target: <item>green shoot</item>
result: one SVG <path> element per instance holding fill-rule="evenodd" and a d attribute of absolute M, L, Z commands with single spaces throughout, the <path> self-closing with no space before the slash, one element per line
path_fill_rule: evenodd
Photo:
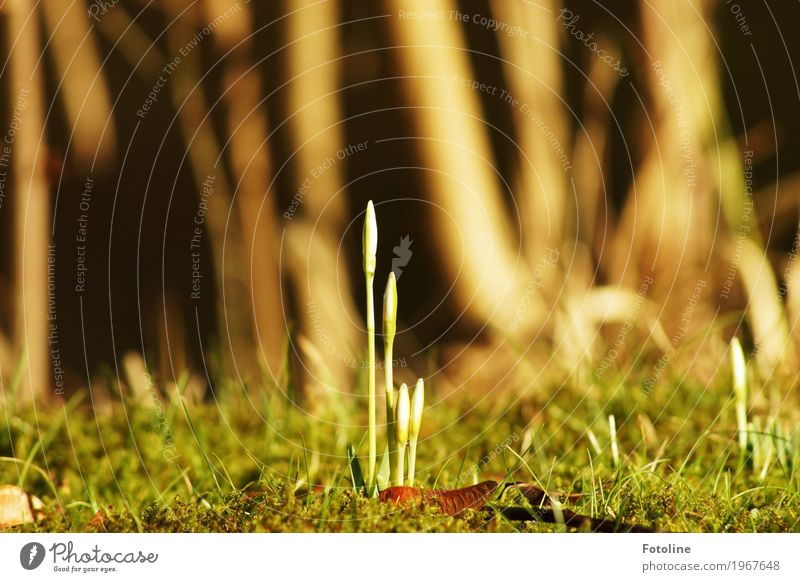
<path fill-rule="evenodd" d="M 396 331 L 397 297 L 396 279 L 394 273 L 390 271 L 384 296 L 383 313 L 384 355 L 385 387 L 387 434 L 389 453 L 389 462 L 390 470 L 394 470 L 397 464 L 397 443 L 395 438 L 394 417 L 395 398 L 393 382 L 393 347 Z M 390 476 L 390 482 L 395 482 L 402 479 L 402 476 Z"/>
<path fill-rule="evenodd" d="M 409 437 L 409 458 L 408 477 L 407 486 L 414 486 L 417 445 L 421 424 L 424 405 L 424 381 L 420 377 L 417 381 L 413 394 L 411 405 L 410 430 Z"/>
<path fill-rule="evenodd" d="M 743 459 L 747 452 L 748 437 L 747 420 L 747 391 L 746 364 L 742 348 L 738 338 L 734 337 L 731 342 L 730 347 L 730 351 L 733 385 L 733 390 L 735 399 L 737 422 L 738 442 L 740 453 Z"/>
<path fill-rule="evenodd" d="M 379 490 L 383 490 L 391 485 L 390 476 L 390 460 L 388 446 L 385 449 L 380 462 L 379 468 L 376 474 L 376 485 Z"/>
<path fill-rule="evenodd" d="M 612 467 L 616 469 L 619 465 L 619 451 L 617 437 L 617 433 L 615 417 L 612 413 L 608 418 L 610 436 L 611 440 L 611 453 Z"/>
<path fill-rule="evenodd" d="M 373 203 L 370 200 L 367 207 L 362 236 L 363 263 L 366 285 L 368 348 L 369 369 L 368 380 L 368 432 L 369 450 L 368 471 L 366 481 L 368 492 L 372 493 L 375 477 L 377 450 L 376 430 L 375 359 L 375 325 L 373 283 L 375 274 L 378 232 Z"/>
<path fill-rule="evenodd" d="M 403 485 L 403 481 L 405 460 L 405 453 L 409 435 L 410 407 L 409 394 L 407 386 L 404 382 L 398 392 L 395 410 L 395 432 L 398 450 L 397 448 L 396 485 Z"/>
<path fill-rule="evenodd" d="M 600 456 L 602 452 L 599 442 L 597 438 L 591 429 L 587 429 L 586 434 L 594 451 L 597 456 Z"/>

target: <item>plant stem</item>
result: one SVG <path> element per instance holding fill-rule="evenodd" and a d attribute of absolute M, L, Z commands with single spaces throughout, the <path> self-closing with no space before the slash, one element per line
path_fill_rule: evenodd
<path fill-rule="evenodd" d="M 397 301 L 396 280 L 393 271 L 388 277 L 384 299 L 383 329 L 384 339 L 384 359 L 387 438 L 389 451 L 390 475 L 389 482 L 396 485 L 402 485 L 402 475 L 391 475 L 392 471 L 395 471 L 397 463 L 397 443 L 394 424 L 395 410 L 395 398 L 393 382 L 393 345 L 396 332 L 396 323 Z"/>
<path fill-rule="evenodd" d="M 733 384 L 737 422 L 738 441 L 739 445 L 740 455 L 744 458 L 747 453 L 748 438 L 747 415 L 747 386 L 746 363 L 741 345 L 738 338 L 734 337 L 731 342 L 730 346 L 730 350 Z"/>
<path fill-rule="evenodd" d="M 362 244 L 366 285 L 369 374 L 368 375 L 368 429 L 369 451 L 368 472 L 366 480 L 368 495 L 372 495 L 374 491 L 377 451 L 376 427 L 375 364 L 375 323 L 373 286 L 376 264 L 376 259 L 378 232 L 373 203 L 369 201 L 366 211 L 362 239 Z"/>
<path fill-rule="evenodd" d="M 397 484 L 402 486 L 404 481 L 405 467 L 406 443 L 404 442 L 399 444 L 396 452 L 396 462 Z"/>
<path fill-rule="evenodd" d="M 396 464 L 397 470 L 396 477 L 398 485 L 403 485 L 405 474 L 405 457 L 406 447 L 409 438 L 410 404 L 409 394 L 407 386 L 404 382 L 398 392 L 395 407 L 395 432 L 397 444 L 397 453 Z"/>
<path fill-rule="evenodd" d="M 367 275 L 367 320 L 369 369 L 368 382 L 368 425 L 369 453 L 367 487 L 371 494 L 375 476 L 377 450 L 376 427 L 376 381 L 375 358 L 375 334 L 374 311 L 373 282 L 374 276 Z"/>
<path fill-rule="evenodd" d="M 395 396 L 393 386 L 392 353 L 392 344 L 386 341 L 385 352 L 385 377 L 386 387 L 385 391 L 386 403 L 387 436 L 389 452 L 390 470 L 390 477 L 389 482 L 396 485 L 402 484 L 402 476 L 392 475 L 391 472 L 395 470 L 397 459 L 397 443 L 395 433 L 394 418 Z"/>
<path fill-rule="evenodd" d="M 616 469 L 619 465 L 619 452 L 617 436 L 617 431 L 615 417 L 613 414 L 608 416 L 609 429 L 611 440 L 611 453 L 612 467 Z"/>
<path fill-rule="evenodd" d="M 417 443 L 417 440 L 411 440 L 409 443 L 409 447 L 408 456 L 409 460 L 408 469 L 408 476 L 406 484 L 410 487 L 414 486 Z"/>
<path fill-rule="evenodd" d="M 421 426 L 422 417 L 424 406 L 424 382 L 421 378 L 417 380 L 411 401 L 411 405 L 409 429 L 409 457 L 408 480 L 407 485 L 413 487 L 414 485 L 417 444 Z"/>

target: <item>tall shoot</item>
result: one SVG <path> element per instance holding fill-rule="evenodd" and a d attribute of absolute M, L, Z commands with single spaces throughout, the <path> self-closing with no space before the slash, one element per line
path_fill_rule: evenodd
<path fill-rule="evenodd" d="M 615 416 L 612 414 L 608 416 L 608 420 L 611 443 L 611 455 L 612 467 L 615 468 L 619 467 L 620 463 L 619 453 L 618 438 Z"/>
<path fill-rule="evenodd" d="M 409 441 L 409 455 L 408 478 L 407 485 L 414 487 L 417 444 L 420 430 L 424 405 L 424 382 L 420 377 L 417 381 L 414 391 L 411 404 L 411 411 Z"/>
<path fill-rule="evenodd" d="M 395 398 L 393 382 L 393 347 L 396 331 L 397 297 L 396 279 L 394 272 L 390 272 L 388 279 L 384 296 L 383 313 L 384 355 L 385 387 L 387 434 L 390 469 L 390 483 L 401 484 L 402 475 L 392 477 L 391 473 L 395 470 L 397 463 L 397 444 L 395 436 L 394 418 Z"/>
<path fill-rule="evenodd" d="M 730 343 L 730 353 L 732 373 L 733 390 L 735 399 L 735 403 L 737 422 L 738 444 L 741 457 L 744 458 L 747 453 L 748 438 L 747 417 L 747 391 L 746 364 L 744 355 L 741 344 L 735 336 Z"/>
<path fill-rule="evenodd" d="M 409 433 L 410 411 L 410 407 L 409 394 L 407 386 L 404 382 L 398 392 L 395 410 L 395 432 L 397 444 L 396 471 L 396 479 L 398 485 L 403 485 L 405 470 L 405 456 Z"/>
<path fill-rule="evenodd" d="M 407 483 L 412 487 L 414 483 L 417 445 L 421 424 L 424 401 L 424 383 L 421 378 L 416 383 L 412 403 L 407 385 L 403 384 L 395 392 L 393 376 L 393 351 L 396 329 L 398 299 L 396 278 L 393 272 L 388 277 L 383 300 L 383 332 L 388 463 L 388 482 L 399 487 Z M 376 431 L 375 360 L 375 335 L 373 286 L 376 267 L 377 241 L 377 226 L 373 204 L 371 200 L 367 206 L 362 239 L 365 278 L 366 282 L 369 373 L 368 382 L 369 463 L 365 482 L 368 495 L 375 494 L 377 455 Z M 386 470 L 382 469 L 378 479 L 382 487 L 386 484 L 387 478 Z M 407 482 L 405 472 L 406 450 L 409 458 Z"/>
<path fill-rule="evenodd" d="M 366 285 L 368 348 L 369 369 L 368 378 L 368 430 L 369 452 L 368 471 L 366 483 L 369 493 L 373 491 L 376 467 L 377 447 L 376 437 L 375 352 L 375 324 L 373 286 L 376 266 L 376 259 L 378 234 L 373 202 L 368 202 L 362 236 L 363 263 Z"/>

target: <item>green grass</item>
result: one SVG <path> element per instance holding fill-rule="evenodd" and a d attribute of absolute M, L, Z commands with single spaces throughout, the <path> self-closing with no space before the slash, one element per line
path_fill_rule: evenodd
<path fill-rule="evenodd" d="M 19 484 L 44 502 L 43 519 L 13 531 L 281 531 L 298 532 L 443 531 L 562 531 L 561 525 L 509 522 L 490 511 L 469 511 L 458 517 L 448 517 L 430 505 L 403 509 L 353 494 L 346 452 L 349 441 L 359 447 L 362 466 L 366 466 L 366 405 L 362 397 L 339 403 L 334 416 L 311 419 L 271 387 L 245 394 L 230 383 L 215 391 L 217 401 L 184 406 L 175 394 L 163 396 L 163 418 L 145 404 L 123 406 L 120 401 L 95 413 L 86 398 L 58 407 L 15 412 L 13 404 L 0 411 L 0 483 Z M 709 386 L 665 380 L 647 396 L 637 382 L 606 378 L 591 387 L 532 387 L 521 397 L 493 395 L 483 398 L 440 401 L 434 384 L 430 387 L 418 454 L 416 480 L 429 486 L 456 487 L 472 484 L 475 467 L 479 477 L 537 482 L 553 491 L 584 494 L 565 506 L 582 513 L 656 527 L 662 531 L 719 532 L 800 531 L 800 480 L 797 424 L 797 398 L 788 398 L 775 423 L 750 411 L 762 433 L 753 437 L 752 456 L 743 459 L 738 451 L 736 411 L 728 381 Z M 620 463 L 612 467 L 608 415 L 616 418 Z M 176 459 L 170 463 L 161 450 L 168 445 L 165 425 L 174 434 Z M 590 429 L 597 439 L 597 451 L 588 436 Z M 785 434 L 764 428 L 777 424 Z"/>

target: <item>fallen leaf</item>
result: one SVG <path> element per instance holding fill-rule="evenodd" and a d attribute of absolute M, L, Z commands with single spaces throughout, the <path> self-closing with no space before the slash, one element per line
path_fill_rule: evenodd
<path fill-rule="evenodd" d="M 482 509 L 497 488 L 497 483 L 493 481 L 485 481 L 476 485 L 452 490 L 426 490 L 404 486 L 396 486 L 388 488 L 380 493 L 380 499 L 385 502 L 390 501 L 397 503 L 409 502 L 419 503 L 423 500 L 438 505 L 443 512 L 451 516 L 456 515 L 467 509 Z"/>
<path fill-rule="evenodd" d="M 427 490 L 404 486 L 396 486 L 388 488 L 381 492 L 380 498 L 383 502 L 390 501 L 397 503 L 409 502 L 420 503 L 424 500 L 436 504 L 446 513 L 450 515 L 455 515 L 466 509 L 481 509 L 498 488 L 498 482 L 487 480 L 472 486 L 451 490 L 438 489 L 434 490 Z M 504 488 L 514 487 L 533 505 L 544 503 L 549 503 L 550 497 L 562 501 L 566 500 L 573 501 L 579 498 L 581 494 L 564 495 L 559 493 L 547 493 L 537 486 L 526 483 L 519 483 L 514 485 L 506 484 Z"/>
<path fill-rule="evenodd" d="M 410 501 L 420 503 L 423 498 L 422 490 L 417 488 L 405 486 L 393 486 L 382 491 L 379 496 L 379 499 L 384 502 L 404 503 Z"/>
<path fill-rule="evenodd" d="M 454 516 L 467 509 L 481 510 L 499 487 L 496 481 L 485 481 L 472 486 L 451 490 L 427 490 L 404 486 L 396 486 L 388 488 L 381 492 L 379 498 L 384 502 L 421 504 L 423 500 L 439 506 L 444 513 Z M 540 521 L 548 523 L 561 523 L 570 527 L 598 532 L 632 532 L 645 533 L 655 531 L 650 527 L 598 519 L 576 513 L 562 507 L 557 512 L 550 508 L 501 507 L 497 509 L 501 515 L 511 520 L 528 521 Z M 514 485 L 506 484 L 503 489 L 514 487 L 532 504 L 550 503 L 551 499 L 574 500 L 580 498 L 582 494 L 569 494 L 547 493 L 537 486 L 526 483 L 519 483 Z"/>

